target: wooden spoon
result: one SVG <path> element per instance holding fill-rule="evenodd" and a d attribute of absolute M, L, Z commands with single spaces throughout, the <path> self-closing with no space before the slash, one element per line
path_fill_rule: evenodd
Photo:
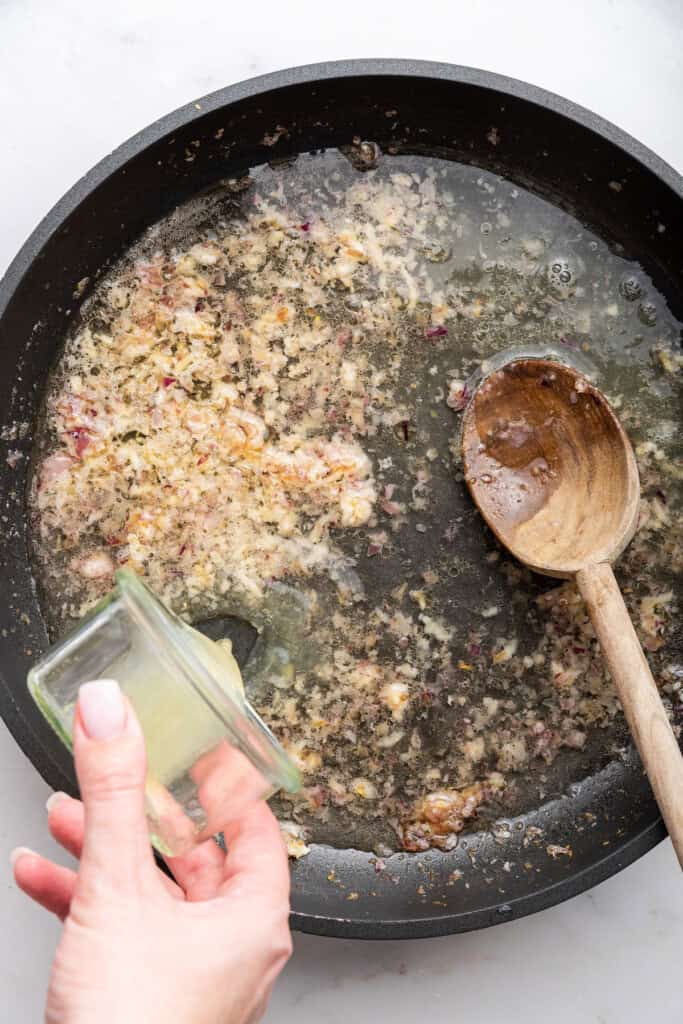
<path fill-rule="evenodd" d="M 637 525 L 640 491 L 636 461 L 627 436 L 603 394 L 578 372 L 562 364 L 542 359 L 520 359 L 507 364 L 482 382 L 464 413 L 463 450 L 466 480 L 477 507 L 496 536 L 517 558 L 538 573 L 564 578 L 575 578 L 588 609 L 627 720 L 678 857 L 683 868 L 683 758 L 610 565 L 632 539 Z"/>

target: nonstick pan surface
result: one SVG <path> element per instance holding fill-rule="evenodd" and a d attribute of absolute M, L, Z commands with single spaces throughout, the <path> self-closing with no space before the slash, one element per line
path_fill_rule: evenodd
<path fill-rule="evenodd" d="M 681 319 L 683 183 L 677 174 L 640 144 L 601 119 L 551 94 L 500 76 L 452 66 L 406 61 L 359 61 L 293 69 L 230 87 L 185 107 L 149 127 L 100 163 L 61 200 L 30 237 L 0 284 L 0 500 L 2 523 L 0 626 L 0 712 L 18 742 L 50 785 L 76 792 L 69 756 L 35 709 L 25 687 L 27 669 L 47 644 L 47 634 L 30 569 L 25 497 L 36 413 L 59 343 L 97 279 L 152 224 L 182 202 L 220 181 L 275 158 L 350 144 L 355 136 L 376 141 L 385 152 L 433 154 L 490 169 L 571 211 L 627 257 L 640 262 Z M 535 812 L 507 820 L 506 828 L 466 835 L 452 853 L 395 854 L 380 873 L 370 853 L 314 844 L 311 854 L 293 865 L 293 926 L 325 935 L 376 938 L 432 936 L 483 927 L 549 907 L 603 880 L 643 854 L 665 836 L 651 792 L 633 752 L 606 765 Z M 572 857 L 550 858 L 545 847 L 571 839 Z M 10 449 L 23 455 L 12 467 L 5 461 Z M 530 841 L 536 827 L 543 829 L 543 844 Z M 277 134 L 277 153 L 263 142 Z M 489 127 L 503 125 L 494 144 Z M 614 180 L 626 184 L 620 191 L 607 187 Z"/>

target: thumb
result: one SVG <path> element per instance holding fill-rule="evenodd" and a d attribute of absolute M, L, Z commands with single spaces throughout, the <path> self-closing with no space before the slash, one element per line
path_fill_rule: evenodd
<path fill-rule="evenodd" d="M 81 872 L 84 883 L 89 878 L 98 884 L 102 882 L 114 883 L 119 891 L 135 886 L 141 874 L 154 867 L 147 831 L 144 790 L 146 762 L 143 734 L 133 709 L 114 680 L 103 679 L 84 684 L 80 687 L 73 733 L 75 765 L 85 813 L 85 825 Z"/>

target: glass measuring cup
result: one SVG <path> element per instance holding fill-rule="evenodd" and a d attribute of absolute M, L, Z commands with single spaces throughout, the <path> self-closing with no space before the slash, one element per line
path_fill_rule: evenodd
<path fill-rule="evenodd" d="M 240 673 L 228 645 L 216 644 L 175 616 L 150 592 L 131 570 L 117 571 L 115 589 L 88 614 L 72 633 L 52 648 L 28 673 L 28 687 L 41 712 L 69 749 L 79 685 L 101 677 L 115 678 L 135 709 L 144 732 L 147 755 L 146 803 L 151 841 L 161 854 L 177 856 L 188 852 L 199 842 L 221 831 L 252 802 L 269 797 L 281 788 L 293 792 L 301 786 L 299 773 L 281 746 L 247 701 L 242 688 Z"/>

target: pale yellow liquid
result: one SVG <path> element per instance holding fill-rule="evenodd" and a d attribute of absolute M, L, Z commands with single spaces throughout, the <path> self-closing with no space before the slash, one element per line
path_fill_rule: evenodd
<path fill-rule="evenodd" d="M 176 778 L 181 768 L 225 735 L 225 728 L 222 722 L 185 679 L 175 681 L 163 660 L 140 657 L 140 651 L 124 657 L 120 667 L 113 663 L 110 670 L 134 706 L 145 735 L 149 774 L 159 782 L 168 786 Z M 186 632 L 191 635 L 193 653 L 230 697 L 243 704 L 244 690 L 240 671 L 228 641 L 214 642 L 187 625 Z"/>
<path fill-rule="evenodd" d="M 154 651 L 137 647 L 112 663 L 109 671 L 118 681 L 134 708 L 144 732 L 148 769 L 146 789 L 154 843 L 164 853 L 179 853 L 184 845 L 191 846 L 191 833 L 202 830 L 206 818 L 196 796 L 196 788 L 187 768 L 225 739 L 225 724 L 186 679 L 174 677 L 172 666 Z M 244 705 L 244 691 L 240 670 L 232 653 L 230 641 L 213 642 L 189 626 L 183 626 L 189 646 L 196 657 L 230 697 L 240 705 Z M 192 826 L 179 831 L 186 831 L 187 845 L 180 840 L 170 845 L 154 833 L 154 820 L 181 805 Z"/>

